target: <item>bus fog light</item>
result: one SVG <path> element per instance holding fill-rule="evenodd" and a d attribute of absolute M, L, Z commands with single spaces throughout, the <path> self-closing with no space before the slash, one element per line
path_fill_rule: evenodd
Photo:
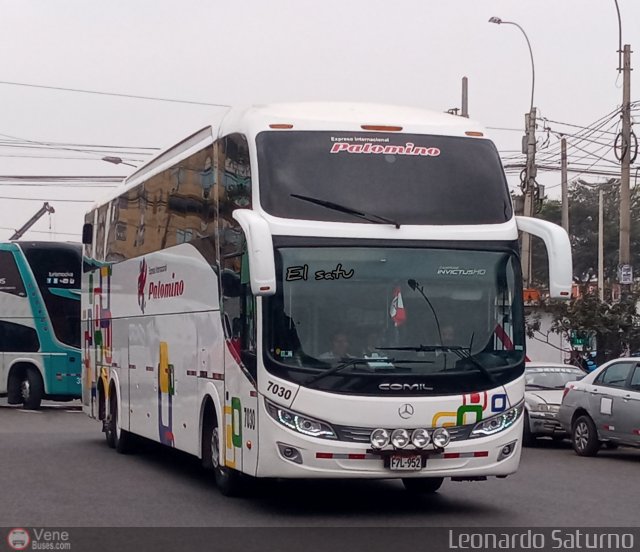
<path fill-rule="evenodd" d="M 506 458 L 512 454 L 515 449 L 516 445 L 516 441 L 513 441 L 503 446 L 500 452 L 498 457 L 498 461 L 500 461 Z"/>
<path fill-rule="evenodd" d="M 282 443 L 277 443 L 278 448 L 281 455 L 285 459 L 293 462 L 299 464 L 303 463 L 302 457 L 300 451 L 296 448 L 286 444 Z"/>
<path fill-rule="evenodd" d="M 376 449 L 381 449 L 385 447 L 389 444 L 390 440 L 390 435 L 387 430 L 382 428 L 378 428 L 371 433 L 370 440 L 372 447 Z"/>
<path fill-rule="evenodd" d="M 421 449 L 426 447 L 431 441 L 431 437 L 427 429 L 420 428 L 416 429 L 412 432 L 411 439 L 412 444 L 417 448 Z"/>
<path fill-rule="evenodd" d="M 438 428 L 434 430 L 432 437 L 432 442 L 436 448 L 445 448 L 449 444 L 450 440 L 450 435 L 448 431 L 444 428 Z"/>
<path fill-rule="evenodd" d="M 391 437 L 391 443 L 395 448 L 400 449 L 405 448 L 409 444 L 410 440 L 410 436 L 408 431 L 404 429 L 397 429 L 392 432 Z"/>

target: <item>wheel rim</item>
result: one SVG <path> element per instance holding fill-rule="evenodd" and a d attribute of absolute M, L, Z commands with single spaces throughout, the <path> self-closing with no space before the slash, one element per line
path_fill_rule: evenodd
<path fill-rule="evenodd" d="M 25 379 L 21 383 L 21 394 L 22 398 L 25 402 L 29 399 L 30 395 L 30 386 L 29 381 Z"/>
<path fill-rule="evenodd" d="M 218 429 L 219 428 L 215 427 L 212 432 L 211 445 L 211 453 L 212 457 L 211 458 L 214 469 L 219 469 L 219 438 Z"/>
<path fill-rule="evenodd" d="M 577 424 L 575 431 L 575 441 L 576 445 L 579 450 L 585 450 L 589 439 L 589 429 L 586 423 L 582 421 Z"/>

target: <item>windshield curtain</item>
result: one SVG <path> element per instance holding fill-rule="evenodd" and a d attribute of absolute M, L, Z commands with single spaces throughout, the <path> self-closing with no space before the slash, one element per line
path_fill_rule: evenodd
<path fill-rule="evenodd" d="M 327 201 L 370 215 L 381 217 L 402 224 L 456 225 L 504 223 L 512 217 L 511 202 L 506 181 L 497 150 L 490 140 L 476 138 L 389 133 L 292 131 L 282 132 L 261 132 L 257 137 L 257 147 L 260 181 L 260 201 L 263 209 L 274 216 L 317 221 L 363 222 L 352 215 L 308 200 Z M 295 198 L 292 194 L 308 198 Z"/>
<path fill-rule="evenodd" d="M 518 260 L 512 251 L 491 251 L 386 247 L 289 247 L 276 249 L 277 295 L 266 299 L 264 357 L 267 370 L 288 380 L 315 388 L 347 393 L 390 394 L 394 390 L 387 383 L 420 383 L 420 394 L 452 394 L 494 388 L 521 375 L 524 368 L 524 325 Z"/>

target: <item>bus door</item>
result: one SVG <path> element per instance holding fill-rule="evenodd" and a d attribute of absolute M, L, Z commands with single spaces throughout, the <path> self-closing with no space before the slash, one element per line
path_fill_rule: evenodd
<path fill-rule="evenodd" d="M 256 386 L 257 356 L 256 298 L 252 295 L 248 275 L 248 258 L 246 251 L 235 258 L 235 263 L 227 263 L 222 279 L 223 301 L 223 313 L 226 346 L 225 361 L 224 431 L 225 441 L 225 461 L 227 466 L 255 476 L 257 465 L 257 390 Z"/>

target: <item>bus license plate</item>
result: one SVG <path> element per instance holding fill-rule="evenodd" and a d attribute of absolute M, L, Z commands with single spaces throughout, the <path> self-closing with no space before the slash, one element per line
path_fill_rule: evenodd
<path fill-rule="evenodd" d="M 390 456 L 389 469 L 396 471 L 417 471 L 423 469 L 423 461 L 420 455 L 405 456 L 395 455 Z"/>

